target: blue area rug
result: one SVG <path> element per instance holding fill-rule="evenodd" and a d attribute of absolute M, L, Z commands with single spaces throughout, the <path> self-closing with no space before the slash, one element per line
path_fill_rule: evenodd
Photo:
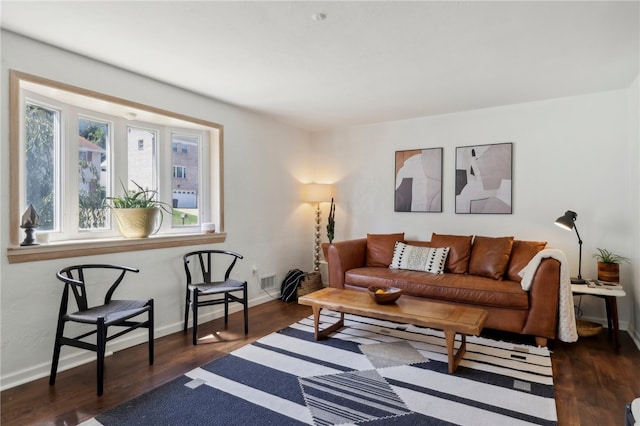
<path fill-rule="evenodd" d="M 344 328 L 324 341 L 314 342 L 312 318 L 307 318 L 279 332 L 271 334 L 226 356 L 194 370 L 175 380 L 88 421 L 86 425 L 347 425 L 449 425 L 453 424 L 484 425 L 557 424 L 550 355 L 548 349 L 517 345 L 469 336 L 467 340 L 467 351 L 454 375 L 448 373 L 446 347 L 442 332 L 414 326 L 347 315 Z M 336 322 L 330 311 L 323 320 L 330 323 Z"/>

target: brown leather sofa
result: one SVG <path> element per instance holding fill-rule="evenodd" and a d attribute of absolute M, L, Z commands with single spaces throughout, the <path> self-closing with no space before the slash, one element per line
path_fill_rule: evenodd
<path fill-rule="evenodd" d="M 490 313 L 485 327 L 500 330 L 534 336 L 537 345 L 546 346 L 548 340 L 556 337 L 560 280 L 560 262 L 551 258 L 544 258 L 538 268 L 529 291 L 524 291 L 521 286 L 519 273 L 537 253 L 545 247 L 546 242 L 514 240 L 513 236 L 499 238 L 433 234 L 430 241 L 404 241 L 404 234 L 368 234 L 366 238 L 335 242 L 328 247 L 329 287 L 364 291 L 370 286 L 391 286 L 403 289 L 403 297 L 427 298 L 434 301 L 485 308 Z M 388 268 L 393 259 L 395 244 L 398 240 L 411 246 L 434 247 L 450 247 L 442 274 L 403 269 Z"/>

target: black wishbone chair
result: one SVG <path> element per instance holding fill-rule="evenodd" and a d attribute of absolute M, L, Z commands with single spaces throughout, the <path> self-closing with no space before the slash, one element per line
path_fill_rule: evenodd
<path fill-rule="evenodd" d="M 50 379 L 49 384 L 54 386 L 61 347 L 66 345 L 96 352 L 97 360 L 97 396 L 103 395 L 104 360 L 106 343 L 111 340 L 142 327 L 148 328 L 149 364 L 152 365 L 154 360 L 154 322 L 153 299 L 145 300 L 112 300 L 112 296 L 127 272 L 139 272 L 138 269 L 124 266 L 101 264 L 89 264 L 66 267 L 57 272 L 56 277 L 65 283 L 58 318 Z M 97 276 L 102 282 L 109 271 L 115 271 L 118 275 L 106 294 L 102 305 L 89 307 L 87 297 L 87 286 L 91 285 L 84 275 L 91 275 L 92 284 Z M 66 322 L 72 322 L 95 326 L 95 329 L 74 337 L 64 337 L 64 329 Z M 79 311 L 67 313 L 70 292 L 74 297 Z M 108 327 L 123 327 L 126 328 L 108 337 Z M 146 320 L 132 321 L 131 319 L 146 312 L 148 316 Z M 95 334 L 97 339 L 95 344 L 83 340 Z"/>
<path fill-rule="evenodd" d="M 248 309 L 247 282 L 231 279 L 230 274 L 238 259 L 243 259 L 242 255 L 231 251 L 219 250 L 203 250 L 186 253 L 183 257 L 184 266 L 186 275 L 186 291 L 184 325 L 184 333 L 187 331 L 189 311 L 191 306 L 193 314 L 193 345 L 197 345 L 198 307 L 225 304 L 224 312 L 225 326 L 228 322 L 228 308 L 229 302 L 237 302 L 242 304 L 244 308 L 244 333 L 248 335 Z M 229 264 L 223 278 L 221 271 L 217 281 L 212 264 L 215 256 L 223 259 L 227 258 Z M 242 292 L 241 296 L 234 295 L 237 292 Z M 193 270 L 190 266 L 193 260 Z"/>

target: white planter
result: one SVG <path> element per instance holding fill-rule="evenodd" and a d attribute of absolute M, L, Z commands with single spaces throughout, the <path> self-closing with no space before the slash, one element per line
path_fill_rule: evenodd
<path fill-rule="evenodd" d="M 158 208 L 141 208 L 119 209 L 113 208 L 112 210 L 112 216 L 115 220 L 118 226 L 120 233 L 126 238 L 146 238 L 158 231 L 162 222 L 162 211 Z"/>

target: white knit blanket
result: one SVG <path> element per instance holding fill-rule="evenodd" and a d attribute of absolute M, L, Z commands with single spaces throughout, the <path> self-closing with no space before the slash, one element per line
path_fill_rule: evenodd
<path fill-rule="evenodd" d="M 522 278 L 521 283 L 523 290 L 528 291 L 532 283 L 533 278 L 542 260 L 546 258 L 552 258 L 560 261 L 559 315 L 558 324 L 558 338 L 564 342 L 574 342 L 578 340 L 570 277 L 570 273 L 568 269 L 566 257 L 562 251 L 555 249 L 544 249 L 536 254 L 527 265 L 519 274 Z"/>

